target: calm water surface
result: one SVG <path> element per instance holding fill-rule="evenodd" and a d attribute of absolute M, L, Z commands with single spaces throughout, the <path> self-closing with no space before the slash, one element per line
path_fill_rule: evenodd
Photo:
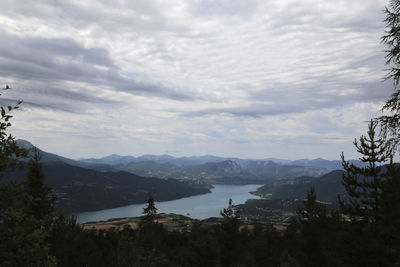
<path fill-rule="evenodd" d="M 158 213 L 172 213 L 185 215 L 192 218 L 201 219 L 212 217 L 220 217 L 219 211 L 228 206 L 229 197 L 233 199 L 234 204 L 243 204 L 246 200 L 259 198 L 258 196 L 252 195 L 248 192 L 254 191 L 263 185 L 257 185 L 214 185 L 212 192 L 207 194 L 189 197 L 171 201 L 159 202 L 155 202 L 155 205 L 158 210 Z M 142 204 L 136 204 L 110 209 L 76 214 L 78 223 L 83 223 L 93 221 L 107 220 L 112 218 L 133 217 L 141 216 L 146 203 Z"/>

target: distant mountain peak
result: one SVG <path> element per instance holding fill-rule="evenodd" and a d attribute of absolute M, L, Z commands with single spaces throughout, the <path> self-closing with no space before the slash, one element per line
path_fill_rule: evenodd
<path fill-rule="evenodd" d="M 103 159 L 117 159 L 125 157 L 126 156 L 122 156 L 117 154 L 111 154 L 102 158 Z"/>
<path fill-rule="evenodd" d="M 30 149 L 35 147 L 32 143 L 26 140 L 22 139 L 17 139 L 16 142 L 17 145 L 22 148 L 26 149 Z"/>

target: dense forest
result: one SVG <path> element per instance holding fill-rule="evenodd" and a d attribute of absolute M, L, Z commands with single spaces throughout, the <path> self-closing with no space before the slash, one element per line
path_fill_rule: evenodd
<path fill-rule="evenodd" d="M 66 216 L 63 211 L 55 208 L 56 199 L 50 187 L 45 184 L 39 153 L 19 147 L 9 132 L 11 114 L 21 103 L 15 106 L 1 107 L 0 140 L 0 173 L 10 168 L 25 168 L 26 178 L 18 182 L 14 181 L 0 184 L 0 266 L 400 266 L 400 187 L 400 166 L 395 163 L 398 152 L 400 121 L 400 91 L 398 87 L 400 79 L 400 1 L 393 0 L 385 11 L 387 28 L 381 41 L 389 47 L 386 57 L 391 70 L 386 79 L 393 79 L 395 91 L 382 108 L 384 116 L 371 119 L 366 134 L 353 143 L 366 167 L 358 167 L 346 161 L 342 153 L 343 174 L 342 181 L 346 195 L 338 197 L 338 209 L 331 210 L 318 200 L 318 192 L 313 188 L 309 188 L 303 207 L 298 210 L 297 215 L 285 229 L 278 230 L 272 225 L 256 221 L 249 227 L 243 227 L 238 207 L 229 201 L 227 208 L 221 211 L 223 222 L 208 228 L 196 221 L 184 231 L 169 231 L 156 219 L 157 209 L 154 205 L 154 201 L 150 196 L 137 230 L 127 226 L 122 229 L 96 230 L 86 230 L 72 217 Z M 21 159 L 29 159 L 28 164 L 22 164 Z"/>

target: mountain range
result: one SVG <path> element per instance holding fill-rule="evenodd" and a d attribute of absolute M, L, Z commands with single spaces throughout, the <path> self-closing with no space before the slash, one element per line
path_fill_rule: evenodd
<path fill-rule="evenodd" d="M 150 161 L 163 164 L 164 162 L 178 166 L 199 165 L 211 162 L 220 162 L 230 160 L 235 162 L 243 167 L 254 161 L 260 161 L 271 162 L 282 165 L 291 165 L 309 167 L 315 167 L 324 168 L 329 171 L 342 169 L 341 160 L 328 160 L 320 158 L 310 159 L 289 160 L 276 158 L 252 159 L 248 159 L 224 157 L 219 157 L 210 155 L 185 157 L 176 157 L 169 155 L 143 155 L 138 157 L 130 156 L 122 156 L 114 154 L 101 158 L 97 158 L 79 159 L 80 162 L 92 164 L 98 164 L 121 165 L 136 162 Z M 350 162 L 358 166 L 365 166 L 365 164 L 359 160 L 350 160 Z"/>
<path fill-rule="evenodd" d="M 208 162 L 203 164 L 195 165 L 178 166 L 171 163 L 159 163 L 152 161 L 132 162 L 125 164 L 115 165 L 111 166 L 116 169 L 126 171 L 140 175 L 147 176 L 152 176 L 162 178 L 199 179 L 209 183 L 238 184 L 265 183 L 280 179 L 287 179 L 294 178 L 305 175 L 317 177 L 328 172 L 328 170 L 322 168 L 309 166 L 305 167 L 304 166 L 284 165 L 278 164 L 271 161 L 250 161 L 247 165 L 243 166 L 232 160 L 226 160 L 219 162 Z"/>
<path fill-rule="evenodd" d="M 39 150 L 47 183 L 53 188 L 59 199 L 59 206 L 63 208 L 68 212 L 77 212 L 109 208 L 138 203 L 144 203 L 151 194 L 158 201 L 170 200 L 210 192 L 211 184 L 242 184 L 257 183 L 266 185 L 259 189 L 256 194 L 265 196 L 269 194 L 273 195 L 275 199 L 294 196 L 297 191 L 297 197 L 304 196 L 308 188 L 314 183 L 317 188 L 319 181 L 324 181 L 325 177 L 332 177 L 330 170 L 340 168 L 340 161 L 330 161 L 318 158 L 313 160 L 303 159 L 294 161 L 272 158 L 262 160 L 218 157 L 209 155 L 177 158 L 169 155 L 144 155 L 139 157 L 112 155 L 98 159 L 88 159 L 74 160 L 51 153 Z M 4 176 L 3 182 L 22 179 L 25 175 L 21 171 L 7 170 Z M 34 147 L 30 142 L 23 140 L 17 140 L 18 145 L 25 148 L 30 148 Z M 324 195 L 329 195 L 329 190 L 336 187 L 329 186 L 325 187 Z M 352 161 L 358 165 L 363 165 L 358 161 Z"/>
<path fill-rule="evenodd" d="M 87 164 L 109 164 L 109 166 L 117 170 L 122 170 L 144 176 L 152 176 L 162 178 L 182 178 L 199 179 L 206 182 L 216 184 L 220 183 L 226 184 L 267 183 L 282 179 L 293 179 L 302 176 L 318 177 L 328 173 L 333 170 L 338 170 L 342 169 L 341 160 L 336 160 L 332 161 L 319 158 L 311 160 L 307 159 L 301 159 L 292 161 L 288 160 L 275 158 L 258 159 L 248 159 L 217 157 L 213 155 L 185 157 L 174 157 L 170 155 L 144 155 L 139 157 L 127 156 L 121 156 L 114 154 L 103 158 L 95 159 L 81 159 L 80 162 Z M 364 163 L 358 160 L 350 160 L 350 162 L 358 166 L 365 166 Z"/>
<path fill-rule="evenodd" d="M 57 196 L 58 201 L 57 205 L 62 208 L 68 213 L 106 209 L 132 204 L 141 203 L 145 203 L 151 195 L 157 201 L 163 201 L 172 200 L 195 195 L 209 193 L 211 186 L 202 182 L 189 180 L 163 179 L 139 176 L 128 172 L 112 169 L 114 171 L 102 171 L 94 170 L 95 168 L 106 169 L 106 165 L 101 165 L 83 163 L 59 156 L 58 155 L 39 150 L 41 157 L 42 166 L 45 177 L 45 183 L 52 187 L 54 192 Z M 1 182 L 6 183 L 12 181 L 20 181 L 24 179 L 26 175 L 25 170 L 13 169 L 8 169 L 2 173 L 3 177 Z M 33 145 L 26 141 L 18 140 L 17 144 L 21 147 L 32 149 Z"/>
<path fill-rule="evenodd" d="M 313 166 L 313 161 L 325 165 L 330 162 L 332 166 L 338 162 L 323 160 L 299 160 L 299 165 L 284 163 L 288 161 L 273 158 L 264 160 L 245 159 L 233 158 L 224 158 L 209 155 L 177 158 L 169 155 L 144 155 L 139 157 L 112 155 L 98 159 L 88 159 L 74 160 L 41 150 L 42 162 L 63 162 L 73 166 L 77 166 L 103 172 L 111 172 L 126 171 L 137 175 L 154 177 L 166 179 L 172 178 L 183 179 L 200 179 L 210 183 L 229 183 L 233 184 L 256 183 L 264 183 L 280 179 L 290 179 L 302 176 L 312 176 L 316 177 L 329 172 L 329 168 Z M 27 148 L 33 148 L 32 144 L 24 140 L 17 140 L 18 145 Z"/>

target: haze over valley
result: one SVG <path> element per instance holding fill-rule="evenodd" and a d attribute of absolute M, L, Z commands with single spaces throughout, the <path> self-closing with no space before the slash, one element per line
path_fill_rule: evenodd
<path fill-rule="evenodd" d="M 341 169 L 340 161 L 330 161 L 319 158 L 312 160 L 303 159 L 294 161 L 279 159 L 252 159 L 224 158 L 213 156 L 198 156 L 177 158 L 169 155 L 146 155 L 139 157 L 111 155 L 107 157 L 96 159 L 92 158 L 76 160 L 66 158 L 39 149 L 41 156 L 46 183 L 52 187 L 58 198 L 58 206 L 71 213 L 115 208 L 132 204 L 145 203 L 150 195 L 157 201 L 167 201 L 202 194 L 210 193 L 214 185 L 236 185 L 259 184 L 260 189 L 256 190 L 255 194 L 272 199 L 302 199 L 310 186 L 326 180 L 327 183 L 338 183 L 335 190 L 321 190 L 323 200 L 332 201 L 332 196 L 343 191 L 340 182 L 341 175 L 331 170 Z M 22 171 L 10 170 L 4 174 L 4 182 L 21 180 L 24 176 Z M 34 146 L 26 140 L 16 140 L 19 146 L 31 150 Z M 287 185 L 294 187 L 296 194 L 291 193 Z M 285 187 L 286 195 L 282 196 L 281 184 Z M 362 162 L 354 160 L 353 163 L 359 166 L 363 166 Z M 332 176 L 330 172 L 334 175 L 331 180 L 323 178 Z M 121 217 L 130 216 L 121 214 Z"/>

